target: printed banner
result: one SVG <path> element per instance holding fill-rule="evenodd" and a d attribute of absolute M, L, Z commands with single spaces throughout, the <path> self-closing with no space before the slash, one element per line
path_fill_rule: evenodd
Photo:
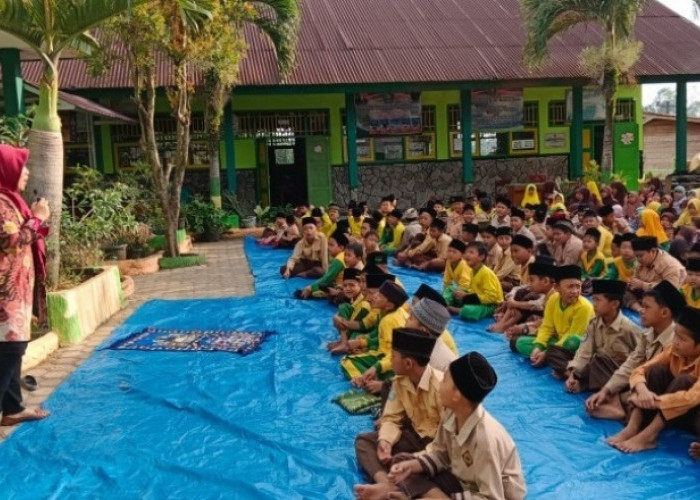
<path fill-rule="evenodd" d="M 358 137 L 393 135 L 403 135 L 418 134 L 422 132 L 422 123 L 420 93 L 365 93 L 356 95 L 356 109 L 357 133 Z"/>
<path fill-rule="evenodd" d="M 583 121 L 605 121 L 605 100 L 601 90 L 596 87 L 587 87 L 583 89 Z M 571 123 L 573 120 L 573 109 L 572 92 L 567 90 L 567 122 Z"/>
<path fill-rule="evenodd" d="M 513 90 L 499 89 L 500 90 L 472 91 L 472 129 L 479 131 L 488 131 L 503 130 L 521 128 L 523 125 L 523 91 L 520 89 Z"/>

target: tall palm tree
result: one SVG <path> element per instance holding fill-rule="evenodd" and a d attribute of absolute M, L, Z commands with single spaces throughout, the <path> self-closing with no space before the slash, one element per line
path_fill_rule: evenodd
<path fill-rule="evenodd" d="M 238 65 L 245 46 L 238 50 L 231 50 L 231 46 L 236 40 L 243 41 L 243 28 L 245 24 L 252 24 L 262 31 L 272 43 L 277 55 L 278 70 L 282 79 L 289 75 L 295 66 L 296 47 L 300 16 L 298 0 L 263 0 L 241 3 L 236 0 L 220 0 L 220 11 L 211 24 L 209 34 L 212 38 L 233 37 L 228 39 L 229 43 L 214 43 L 199 62 L 202 68 L 204 79 L 202 89 L 205 99 L 205 125 L 208 139 L 210 190 L 211 201 L 217 206 L 221 206 L 219 147 L 222 119 L 224 107 L 229 98 L 238 74 Z M 218 23 L 222 20 L 229 26 L 222 26 Z"/>
<path fill-rule="evenodd" d="M 606 114 L 603 147 L 603 170 L 612 171 L 613 130 L 615 110 L 615 96 L 622 78 L 628 77 L 630 68 L 637 62 L 641 49 L 641 43 L 634 41 L 633 30 L 636 18 L 645 4 L 645 0 L 521 0 L 521 5 L 527 38 L 524 50 L 524 60 L 529 66 L 534 67 L 544 62 L 548 54 L 548 43 L 552 38 L 581 23 L 595 23 L 602 27 L 604 35 L 603 44 L 598 47 L 588 47 L 581 53 L 581 65 L 590 76 L 599 80 L 606 106 Z"/>
<path fill-rule="evenodd" d="M 28 166 L 32 173 L 28 193 L 35 193 L 47 199 L 52 210 L 50 222 L 51 230 L 48 241 L 48 284 L 57 284 L 60 261 L 59 236 L 63 181 L 63 146 L 61 132 L 61 122 L 57 112 L 59 79 L 58 66 L 61 55 L 67 49 L 89 52 L 98 45 L 88 31 L 111 17 L 127 10 L 130 6 L 145 2 L 140 0 L 4 0 L 0 4 L 0 30 L 10 33 L 28 45 L 40 58 L 43 63 L 43 73 L 39 86 L 39 101 L 28 142 L 30 152 Z"/>

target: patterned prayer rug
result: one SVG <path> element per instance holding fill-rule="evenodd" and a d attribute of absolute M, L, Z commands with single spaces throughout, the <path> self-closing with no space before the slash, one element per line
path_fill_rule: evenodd
<path fill-rule="evenodd" d="M 381 404 L 381 397 L 367 393 L 363 391 L 355 389 L 352 389 L 344 393 L 331 400 L 342 407 L 344 410 L 353 415 L 360 415 L 373 413 L 373 410 L 380 408 Z"/>
<path fill-rule="evenodd" d="M 109 349 L 124 350 L 165 351 L 225 351 L 246 355 L 258 349 L 260 345 L 272 332 L 250 332 L 235 330 L 183 330 L 148 327 L 110 345 Z"/>

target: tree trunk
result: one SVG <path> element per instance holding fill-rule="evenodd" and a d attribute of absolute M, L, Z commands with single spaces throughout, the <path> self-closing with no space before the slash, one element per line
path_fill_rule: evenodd
<path fill-rule="evenodd" d="M 28 141 L 30 153 L 27 166 L 31 173 L 26 195 L 29 200 L 39 197 L 47 198 L 51 211 L 49 222 L 50 232 L 47 238 L 47 285 L 52 288 L 58 284 L 60 264 L 60 229 L 63 189 L 63 169 L 64 157 L 60 118 L 57 113 L 58 74 L 46 64 L 43 77 L 39 87 L 39 103 Z"/>
<path fill-rule="evenodd" d="M 221 208 L 221 195 L 220 162 L 219 148 L 220 142 L 223 111 L 227 98 L 228 89 L 216 75 L 212 73 L 207 73 L 204 78 L 205 120 L 205 129 L 207 136 L 209 160 L 210 200 L 217 208 Z"/>
<path fill-rule="evenodd" d="M 605 102 L 606 112 L 603 141 L 602 164 L 602 171 L 612 173 L 613 169 L 613 154 L 614 142 L 613 138 L 614 132 L 614 123 L 616 107 L 616 102 L 615 95 L 617 88 L 618 73 L 614 70 L 607 70 L 605 73 L 602 89 Z"/>

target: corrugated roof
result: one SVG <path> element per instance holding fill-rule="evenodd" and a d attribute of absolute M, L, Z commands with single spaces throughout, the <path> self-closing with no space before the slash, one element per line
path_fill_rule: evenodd
<path fill-rule="evenodd" d="M 297 58 L 298 66 L 285 83 L 295 85 L 333 85 L 370 83 L 419 83 L 567 78 L 585 78 L 578 64 L 580 51 L 586 46 L 601 43 L 601 29 L 594 25 L 580 25 L 550 43 L 551 58 L 545 66 L 531 73 L 522 65 L 522 48 L 525 37 L 518 0 L 302 0 L 302 19 Z M 638 76 L 700 75 L 700 28 L 655 1 L 650 1 L 635 25 L 636 36 L 644 43 L 644 50 L 633 72 Z M 247 27 L 245 33 L 250 49 L 241 66 L 240 86 L 270 86 L 280 84 L 274 52 L 269 42 L 254 27 Z M 60 62 L 61 89 L 120 88 L 131 86 L 127 63 L 124 58 L 100 78 L 89 78 L 83 62 L 77 59 L 65 59 Z M 40 76 L 40 61 L 24 61 L 22 65 L 25 80 L 38 83 Z M 163 86 L 168 80 L 168 63 L 161 60 L 158 65 L 158 84 Z"/>

